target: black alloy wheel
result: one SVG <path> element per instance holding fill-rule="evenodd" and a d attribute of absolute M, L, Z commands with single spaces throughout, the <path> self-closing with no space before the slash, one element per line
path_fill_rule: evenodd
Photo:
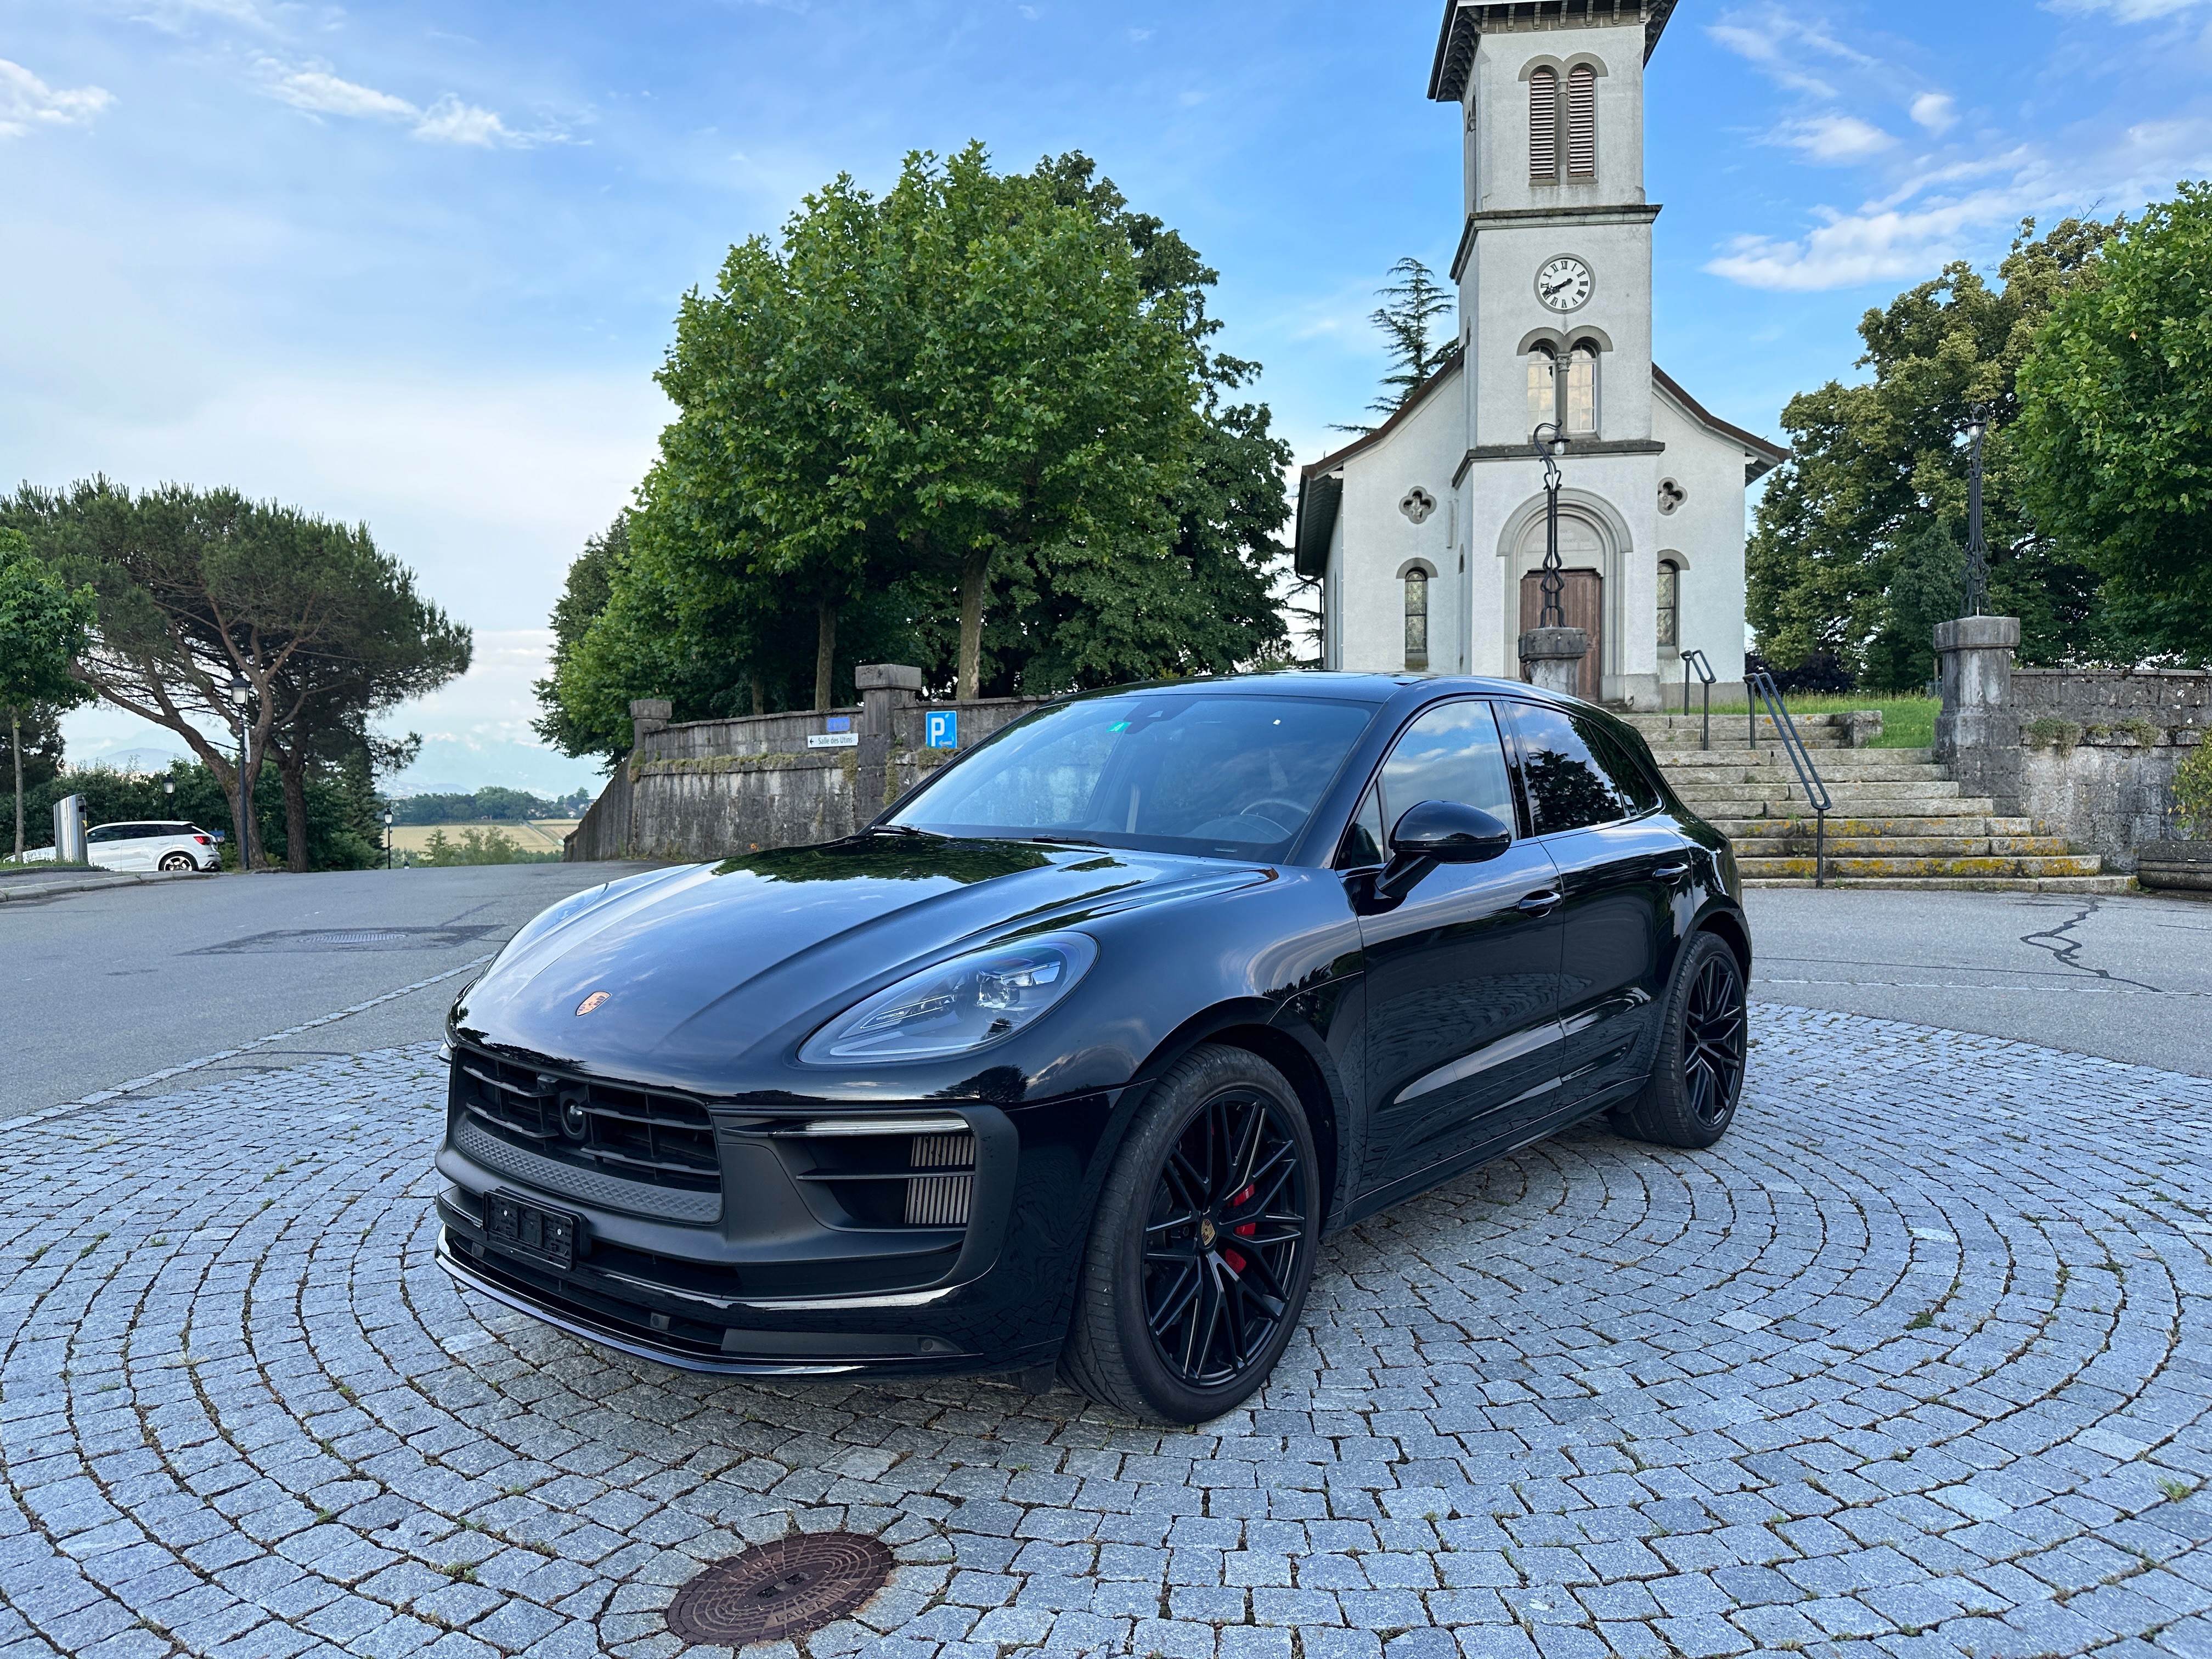
<path fill-rule="evenodd" d="M 1612 1123 L 1621 1133 L 1660 1145 L 1698 1150 L 1715 1144 L 1729 1127 L 1740 1099 L 1747 1053 L 1747 1014 L 1742 966 L 1732 949 L 1720 937 L 1702 931 L 1686 941 L 1664 1005 L 1653 1073 L 1642 1094 L 1611 1114 Z"/>
<path fill-rule="evenodd" d="M 1294 1334 L 1314 1268 L 1322 1204 L 1312 1131 L 1295 1090 L 1273 1066 L 1245 1050 L 1209 1045 L 1194 1050 L 1164 1074 L 1129 1127 L 1102 1192 L 1060 1369 L 1068 1380 L 1099 1402 L 1152 1421 L 1192 1425 L 1221 1415 L 1259 1389 Z"/>
<path fill-rule="evenodd" d="M 1707 1126 L 1723 1124 L 1734 1109 L 1743 1076 L 1747 1040 L 1746 1006 L 1741 975 L 1732 952 L 1706 953 L 1690 989 L 1682 1024 L 1681 1058 L 1687 1103 L 1698 1121 Z"/>
<path fill-rule="evenodd" d="M 1299 1152 L 1284 1105 L 1256 1089 L 1233 1089 L 1212 1097 L 1193 1113 L 1160 1166 L 1145 1235 L 1144 1301 L 1147 1325 L 1159 1358 L 1187 1388 L 1212 1389 L 1233 1382 L 1265 1352 L 1291 1302 L 1290 1285 L 1297 1282 L 1310 1201 Z"/>

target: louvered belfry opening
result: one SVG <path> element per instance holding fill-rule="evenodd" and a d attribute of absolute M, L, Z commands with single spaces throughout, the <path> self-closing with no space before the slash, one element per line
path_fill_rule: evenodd
<path fill-rule="evenodd" d="M 1576 65 L 1570 72 L 1568 88 L 1568 131 L 1567 156 L 1569 177 L 1576 179 L 1595 179 L 1596 157 L 1595 94 L 1596 74 L 1592 65 Z"/>
<path fill-rule="evenodd" d="M 1530 174 L 1533 180 L 1556 181 L 1559 172 L 1558 145 L 1558 116 L 1559 82 L 1556 71 L 1549 67 L 1540 67 L 1532 73 L 1529 83 L 1529 111 Z"/>

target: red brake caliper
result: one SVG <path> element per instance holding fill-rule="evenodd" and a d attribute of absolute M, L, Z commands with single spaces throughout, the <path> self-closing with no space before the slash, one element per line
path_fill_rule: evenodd
<path fill-rule="evenodd" d="M 1246 1258 L 1235 1249 L 1224 1249 L 1222 1253 L 1224 1261 L 1233 1273 L 1241 1273 L 1246 1265 Z M 1235 1235 L 1249 1238 L 1257 1233 L 1257 1220 L 1237 1225 L 1230 1230 Z M 1252 1198 L 1255 1190 L 1255 1184 L 1249 1184 L 1231 1200 L 1232 1206 L 1243 1204 Z"/>

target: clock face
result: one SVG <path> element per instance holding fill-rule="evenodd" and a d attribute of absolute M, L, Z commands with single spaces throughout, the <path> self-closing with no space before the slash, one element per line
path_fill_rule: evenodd
<path fill-rule="evenodd" d="M 1540 301 L 1549 308 L 1563 313 L 1575 310 L 1586 302 L 1594 290 L 1594 276 L 1589 268 L 1580 258 L 1564 254 L 1551 260 L 1540 268 L 1536 279 L 1536 292 Z"/>

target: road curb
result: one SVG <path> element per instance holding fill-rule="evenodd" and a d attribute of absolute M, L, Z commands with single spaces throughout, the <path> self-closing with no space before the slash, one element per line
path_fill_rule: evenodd
<path fill-rule="evenodd" d="M 0 880 L 0 902 L 28 900 L 110 889 L 126 884 L 148 884 L 211 878 L 220 872 L 112 872 L 72 880 L 17 888 Z"/>

